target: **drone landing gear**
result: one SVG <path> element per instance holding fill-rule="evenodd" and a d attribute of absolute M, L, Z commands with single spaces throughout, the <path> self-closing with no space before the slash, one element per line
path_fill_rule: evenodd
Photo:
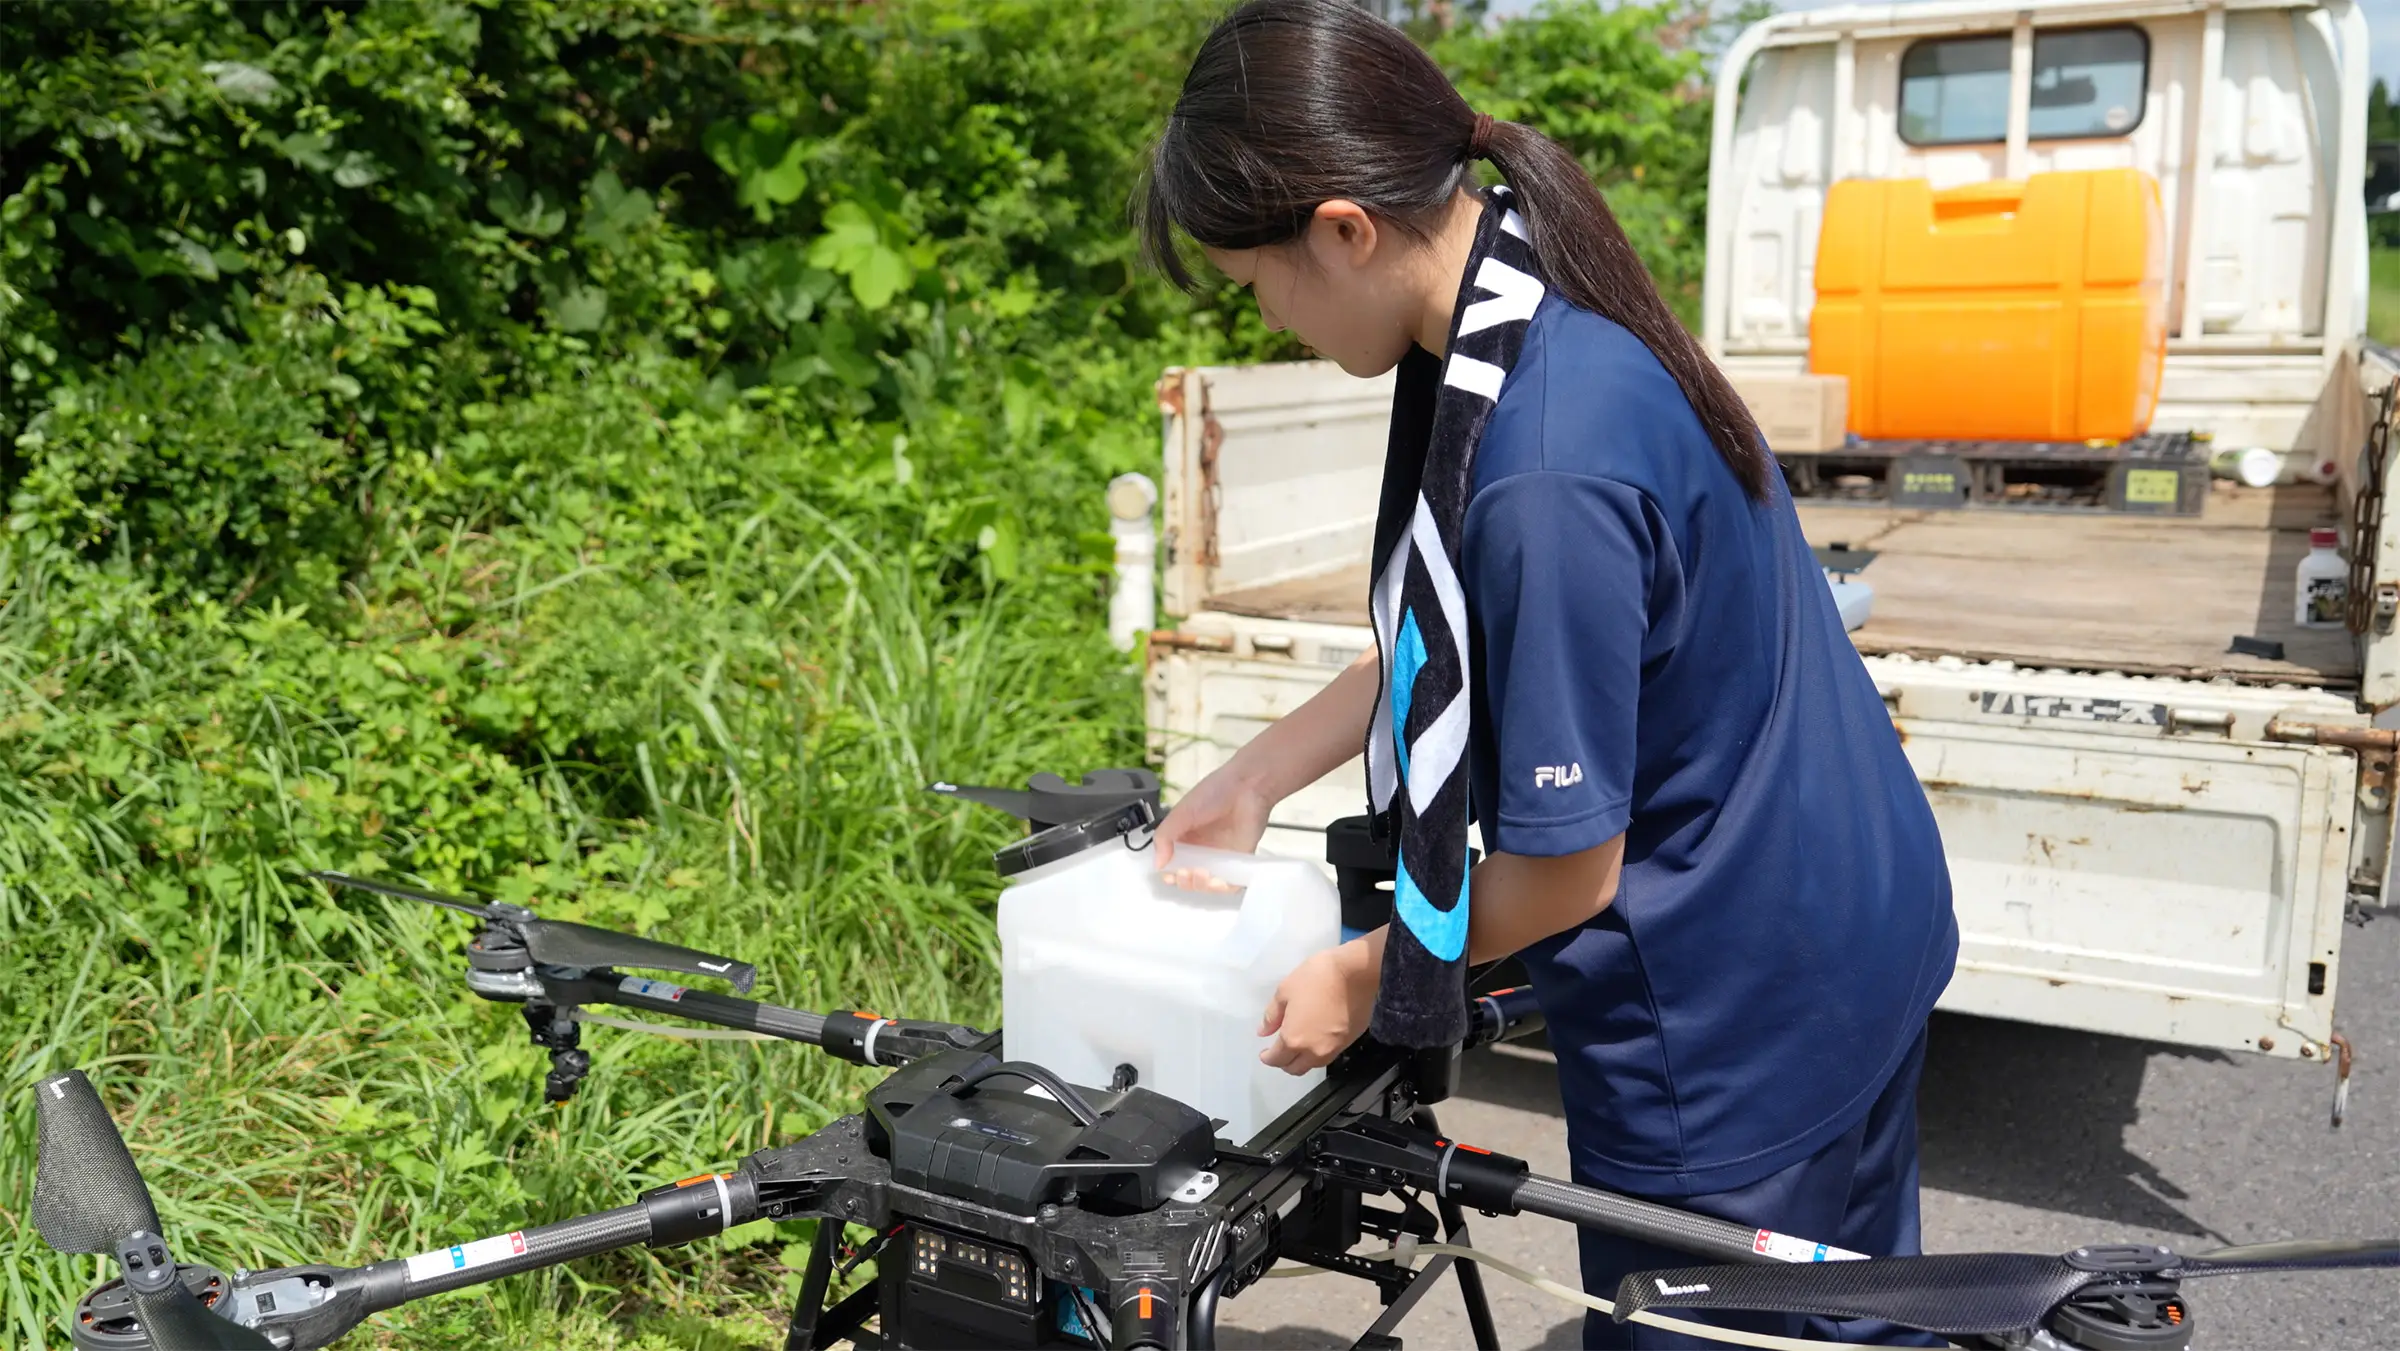
<path fill-rule="evenodd" d="M 1368 1234 L 1394 1244 L 1405 1238 L 1460 1247 L 1472 1246 L 1463 1208 L 1453 1199 L 1440 1199 L 1431 1212 L 1416 1193 L 1394 1192 L 1402 1208 L 1395 1210 L 1365 1205 L 1358 1189 L 1330 1185 L 1318 1191 L 1314 1211 L 1295 1240 L 1286 1243 L 1282 1255 L 1333 1272 L 1372 1281 L 1378 1286 L 1384 1312 L 1353 1345 L 1353 1351 L 1400 1351 L 1402 1343 L 1395 1331 L 1445 1274 L 1455 1271 L 1470 1332 L 1476 1351 L 1499 1351 L 1500 1343 L 1480 1268 L 1447 1254 L 1436 1255 L 1420 1269 L 1350 1255 L 1349 1250 Z M 1430 1108 L 1418 1107 L 1412 1118 L 1417 1126 L 1438 1136 L 1440 1129 Z"/>
<path fill-rule="evenodd" d="M 552 1064 L 544 1082 L 544 1102 L 554 1105 L 562 1104 L 573 1097 L 591 1065 L 590 1055 L 579 1048 L 580 1027 L 570 1008 L 540 1002 L 529 1002 L 521 1008 L 535 1044 L 549 1050 Z"/>

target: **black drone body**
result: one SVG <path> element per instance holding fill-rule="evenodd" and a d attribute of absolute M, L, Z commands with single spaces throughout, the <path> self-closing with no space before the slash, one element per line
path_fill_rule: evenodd
<path fill-rule="evenodd" d="M 853 1113 L 802 1139 L 639 1197 L 630 1205 L 369 1265 L 230 1272 L 184 1262 L 170 1247 L 138 1169 L 89 1081 L 79 1070 L 40 1081 L 35 1223 L 53 1249 L 114 1257 L 120 1274 L 79 1301 L 70 1332 L 79 1351 L 295 1351 L 334 1344 L 373 1314 L 421 1298 L 627 1247 L 678 1245 L 760 1219 L 820 1220 L 785 1345 L 789 1351 L 848 1344 L 863 1348 L 1213 1347 L 1218 1304 L 1290 1261 L 1375 1282 L 1386 1307 L 1357 1345 L 1398 1348 L 1397 1327 L 1440 1278 L 1455 1272 L 1478 1349 L 1499 1345 L 1467 1235 L 1465 1213 L 1546 1215 L 1720 1263 L 1627 1276 L 1613 1302 L 1618 1319 L 1705 1309 L 1769 1310 L 1876 1319 L 1935 1332 L 1976 1351 L 2179 1351 L 2193 1335 L 2184 1281 L 2246 1272 L 2400 1266 L 2400 1242 L 2267 1244 L 2186 1257 L 2157 1247 L 2091 1246 L 2062 1255 L 1972 1254 L 1873 1259 L 1528 1172 L 1526 1163 L 1446 1138 L 1430 1110 L 1455 1087 L 1460 1047 L 1406 1054 L 1364 1041 L 1335 1062 L 1318 1088 L 1249 1141 L 1220 1140 L 1207 1116 L 1121 1076 L 1107 1087 L 1066 1083 L 1039 1065 L 1007 1060 L 1001 1033 L 852 1012 L 812 1013 L 669 983 L 618 968 L 718 979 L 747 992 L 756 969 L 730 958 L 387 883 L 319 873 L 325 882 L 465 912 L 480 921 L 466 951 L 466 983 L 484 998 L 521 1004 L 535 1040 L 553 1053 L 545 1098 L 568 1097 L 590 1066 L 576 1042 L 581 1009 L 610 1004 L 795 1041 L 890 1073 Z M 940 787 L 1066 831 L 1091 824 L 1039 820 L 1084 810 L 1150 819 L 1157 780 L 1128 770 L 1040 784 L 1029 794 Z M 1479 972 L 1469 1048 L 1539 1028 L 1533 992 Z M 1346 899 L 1373 893 L 1378 863 L 1358 830 L 1333 831 Z M 828 1304 L 850 1227 L 868 1231 L 839 1274 L 878 1258 L 874 1277 Z M 1392 1258 L 1420 1241 L 1451 1248 L 1420 1266 Z"/>

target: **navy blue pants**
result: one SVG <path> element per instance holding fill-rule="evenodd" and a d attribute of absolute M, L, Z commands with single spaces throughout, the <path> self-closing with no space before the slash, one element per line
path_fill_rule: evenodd
<path fill-rule="evenodd" d="M 1753 1228 L 1763 1228 L 1874 1256 L 1914 1255 L 1920 1251 L 1917 1094 L 1925 1050 L 1923 1033 L 1861 1123 L 1813 1155 L 1747 1187 L 1704 1195 L 1649 1198 Z M 1879 1322 L 1770 1314 L 1660 1309 L 1661 1314 L 1699 1323 L 1763 1333 L 1856 1343 L 1940 1347 L 1944 1341 Z M 1622 1276 L 1633 1272 L 1707 1264 L 1707 1260 L 1644 1242 L 1585 1229 L 1580 1231 L 1582 1280 L 1587 1292 L 1612 1299 Z M 1660 1348 L 1722 1348 L 1714 1343 L 1593 1312 L 1587 1315 L 1583 1345 L 1596 1351 L 1653 1351 Z"/>

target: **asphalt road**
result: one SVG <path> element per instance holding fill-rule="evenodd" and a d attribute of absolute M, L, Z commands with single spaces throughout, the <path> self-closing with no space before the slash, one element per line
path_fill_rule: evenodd
<path fill-rule="evenodd" d="M 2004 1022 L 1937 1014 L 1920 1101 L 1926 1243 L 1929 1251 L 2019 1250 L 2054 1253 L 2088 1241 L 2156 1242 L 2188 1252 L 2231 1243 L 2303 1237 L 2400 1237 L 2400 913 L 2347 931 L 2338 995 L 2339 1024 L 2358 1051 L 2346 1126 L 2328 1128 L 2334 1073 L 2323 1065 L 2188 1049 Z M 2400 1346 L 2400 1271 L 2226 1278 L 2187 1285 L 2197 1329 L 2193 1346 L 2211 1351 L 2377 1351 Z M 1538 1061 L 1479 1052 L 1470 1059 L 1464 1094 L 1440 1110 L 1447 1133 L 1528 1159 L 1536 1172 L 1563 1177 L 1567 1170 L 1553 1070 Z M 1222 1308 L 1220 1346 L 1289 1349 L 1347 1347 L 1379 1312 L 1371 1288 L 1345 1277 L 1266 1280 Z M 1581 1313 L 1504 1277 L 1486 1276 L 1504 1346 L 1575 1348 Z M 1475 1246 L 1573 1285 L 1576 1275 L 1572 1230 L 1551 1220 L 1476 1218 Z M 1454 1289 L 1433 1290 L 1398 1331 L 1410 1348 L 1470 1346 Z"/>

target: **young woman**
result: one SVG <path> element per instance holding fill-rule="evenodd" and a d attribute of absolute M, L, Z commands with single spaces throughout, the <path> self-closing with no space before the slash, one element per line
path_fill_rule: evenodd
<path fill-rule="evenodd" d="M 1178 230 L 1256 298 L 1262 317 L 1360 378 L 1399 369 L 1370 597 L 1380 646 L 1177 803 L 1157 833 L 1162 867 L 1179 841 L 1252 849 L 1275 802 L 1367 750 L 1370 807 L 1394 826 L 1402 866 L 1394 922 L 1292 972 L 1264 1017 L 1265 1059 L 1296 1073 L 1326 1063 L 1370 1026 L 1383 1040 L 1426 1045 L 1453 1033 L 1460 964 L 1521 955 L 1550 1023 L 1577 1179 L 1873 1255 L 1918 1250 L 1915 1096 L 1927 1017 L 1953 971 L 1957 934 L 1937 828 L 1881 701 L 1845 633 L 1776 466 L 1731 387 L 1672 314 L 1574 158 L 1531 128 L 1478 115 L 1403 35 L 1344 0 L 1254 0 L 1230 14 L 1202 44 L 1150 164 L 1141 228 L 1152 259 L 1187 286 Z M 1683 1255 L 1587 1232 L 1580 1252 L 1586 1289 L 1608 1296 L 1626 1271 L 1689 1264 Z M 1895 1330 L 1780 1317 L 1719 1316 L 1720 1323 L 1794 1335 L 1905 1341 Z M 1672 1346 L 1652 1330 L 1593 1317 L 1587 1346 Z M 1465 875 L 1466 828 L 1471 816 L 1489 854 Z M 1505 185 L 1478 190 L 1478 161 Z"/>

